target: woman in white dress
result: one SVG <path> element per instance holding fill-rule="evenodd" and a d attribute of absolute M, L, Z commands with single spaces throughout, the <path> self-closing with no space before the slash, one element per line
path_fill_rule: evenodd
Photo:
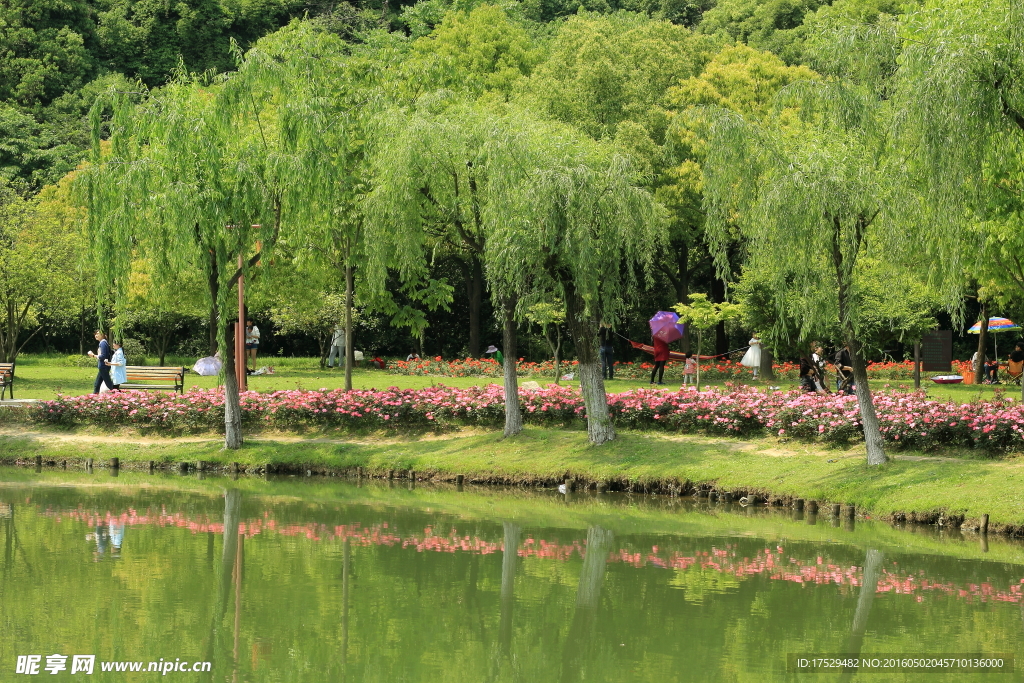
<path fill-rule="evenodd" d="M 761 343 L 756 334 L 748 341 L 749 347 L 745 354 L 740 361 L 741 365 L 753 369 L 753 379 L 757 380 L 761 359 Z"/>

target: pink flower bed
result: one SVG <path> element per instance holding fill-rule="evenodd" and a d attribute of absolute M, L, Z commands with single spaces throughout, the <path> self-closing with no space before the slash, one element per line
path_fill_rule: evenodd
<path fill-rule="evenodd" d="M 619 427 L 721 435 L 770 435 L 845 444 L 863 434 L 856 397 L 778 392 L 767 393 L 750 388 L 730 387 L 702 392 L 640 389 L 609 395 L 609 407 Z M 241 397 L 244 424 L 276 429 L 335 428 L 367 431 L 441 429 L 462 425 L 500 426 L 504 418 L 503 389 L 499 384 L 461 389 L 442 386 L 422 389 L 283 391 L 269 393 L 245 392 Z M 883 438 L 893 446 L 926 450 L 944 446 L 974 447 L 993 452 L 1024 451 L 1024 407 L 1006 399 L 964 404 L 926 399 L 923 393 L 876 393 L 875 403 Z M 143 392 L 118 392 L 42 401 L 29 412 L 33 420 L 53 424 L 88 424 L 196 431 L 223 429 L 223 394 L 217 390 L 196 390 L 181 396 Z M 578 388 L 553 386 L 537 390 L 522 390 L 520 397 L 526 423 L 544 425 L 578 424 L 586 415 Z"/>

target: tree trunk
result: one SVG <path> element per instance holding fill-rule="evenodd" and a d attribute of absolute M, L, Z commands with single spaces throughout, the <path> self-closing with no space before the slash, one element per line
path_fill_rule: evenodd
<path fill-rule="evenodd" d="M 851 357 L 855 387 L 867 451 L 867 461 L 869 465 L 879 465 L 887 462 L 883 443 L 868 381 L 866 361 L 861 354 L 861 345 L 853 336 L 852 330 L 847 329 L 846 334 L 847 347 Z"/>
<path fill-rule="evenodd" d="M 989 320 L 988 302 L 981 302 L 981 313 L 980 331 L 978 339 L 976 368 L 974 368 L 975 380 L 975 385 L 981 385 L 985 378 L 984 360 L 986 352 Z"/>
<path fill-rule="evenodd" d="M 759 373 L 762 379 L 766 381 L 776 381 L 777 378 L 774 372 L 774 355 L 772 351 L 762 345 L 761 354 L 761 359 L 759 369 Z"/>
<path fill-rule="evenodd" d="M 520 434 L 523 428 L 523 422 L 518 393 L 517 374 L 517 333 L 515 317 L 516 297 L 510 296 L 502 299 L 502 306 L 504 322 L 503 335 L 503 347 L 504 361 L 503 365 L 505 402 L 505 418 L 504 437 L 510 437 Z"/>
<path fill-rule="evenodd" d="M 352 372 L 354 361 L 354 357 L 352 316 L 354 289 L 353 284 L 353 267 L 348 263 L 345 268 L 346 288 L 345 319 L 345 331 L 346 345 L 345 352 L 346 356 L 345 363 L 345 391 L 352 391 Z"/>
<path fill-rule="evenodd" d="M 214 356 L 218 349 L 218 341 L 217 336 L 219 312 L 218 310 L 217 297 L 219 290 L 219 274 L 215 255 L 211 255 L 211 270 L 208 276 L 208 288 L 211 295 L 211 304 L 209 316 L 209 355 Z"/>
<path fill-rule="evenodd" d="M 700 392 L 701 372 L 701 361 L 700 356 L 701 350 L 702 332 L 698 327 L 697 332 L 697 350 L 695 355 L 696 359 L 696 376 L 695 391 Z"/>
<path fill-rule="evenodd" d="M 685 304 L 688 303 L 689 291 L 689 272 L 688 259 L 689 245 L 684 243 L 676 247 L 677 266 L 676 284 L 676 294 L 677 302 Z M 682 340 L 682 349 L 684 353 L 691 351 L 691 344 L 690 329 L 688 325 L 684 327 L 684 332 Z"/>
<path fill-rule="evenodd" d="M 914 375 L 913 373 L 914 387 L 915 391 L 920 390 L 921 378 L 921 342 L 919 340 L 914 342 Z"/>
<path fill-rule="evenodd" d="M 218 611 L 222 617 L 226 613 L 228 598 L 231 592 L 231 580 L 237 554 L 242 495 L 238 489 L 227 489 L 224 494 L 223 542 L 220 592 L 218 596 Z"/>
<path fill-rule="evenodd" d="M 159 342 L 158 346 L 159 366 L 163 367 L 165 363 L 166 352 L 169 345 L 170 333 L 161 336 L 160 344 Z"/>
<path fill-rule="evenodd" d="M 571 681 L 584 681 L 599 678 L 594 669 L 599 668 L 595 651 L 595 633 L 602 585 L 614 537 L 613 532 L 597 527 L 589 527 L 588 532 L 586 550 L 579 578 L 576 601 L 573 617 L 563 648 L 560 680 L 564 683 Z"/>
<path fill-rule="evenodd" d="M 229 324 L 225 329 L 223 354 L 225 376 L 224 383 L 225 429 L 225 448 L 232 450 L 241 448 L 243 441 L 241 427 L 241 414 L 238 379 L 235 373 L 236 359 L 235 359 L 233 326 Z"/>
<path fill-rule="evenodd" d="M 865 562 L 862 571 L 862 579 L 859 591 L 857 606 L 852 624 L 847 646 L 843 652 L 853 657 L 857 657 L 861 652 L 868 619 L 877 589 L 880 576 L 882 569 L 883 553 L 873 548 L 867 548 Z M 844 668 L 839 680 L 844 683 L 852 679 L 854 675 L 858 671 L 857 667 Z"/>
<path fill-rule="evenodd" d="M 480 260 L 475 254 L 468 257 L 467 265 L 465 269 L 467 297 L 469 309 L 469 355 L 474 358 L 478 358 L 481 354 L 481 324 L 480 317 L 482 305 L 484 277 Z"/>
<path fill-rule="evenodd" d="M 729 352 L 728 339 L 725 328 L 725 321 L 723 320 L 717 323 L 715 327 L 715 355 L 721 355 Z M 725 300 L 725 282 L 717 278 L 713 278 L 711 284 L 711 300 L 715 303 L 723 303 Z"/>
<path fill-rule="evenodd" d="M 514 603 L 514 584 L 518 561 L 518 547 L 520 543 L 522 528 L 514 523 L 503 522 L 504 540 L 502 559 L 502 569 L 500 597 L 499 643 L 501 652 L 506 658 L 511 650 L 512 632 L 512 619 Z"/>
<path fill-rule="evenodd" d="M 552 341 L 551 337 L 548 331 L 548 324 L 542 325 L 542 332 L 550 351 L 552 352 L 554 361 L 554 380 L 556 384 L 560 384 L 561 377 L 560 372 L 560 359 L 561 333 L 557 323 L 550 324 L 554 329 L 556 336 L 556 341 Z"/>
<path fill-rule="evenodd" d="M 570 284 L 565 284 L 566 304 L 566 320 L 576 349 L 579 362 L 578 367 L 579 378 L 585 406 L 589 441 L 596 446 L 615 439 L 615 429 L 610 416 L 600 363 L 598 347 L 598 321 L 592 315 L 585 318 L 584 303 Z"/>
<path fill-rule="evenodd" d="M 557 323 L 555 323 L 556 341 L 554 352 L 554 357 L 553 359 L 554 363 L 555 383 L 559 386 L 561 381 L 560 362 L 561 333 Z"/>

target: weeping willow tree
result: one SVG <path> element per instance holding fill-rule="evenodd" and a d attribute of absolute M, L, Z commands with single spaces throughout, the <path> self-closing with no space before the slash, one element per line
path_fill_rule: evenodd
<path fill-rule="evenodd" d="M 975 0 L 930 1 L 918 10 L 907 14 L 901 21 L 902 52 L 896 76 L 894 101 L 899 115 L 899 129 L 911 171 L 906 178 L 926 199 L 928 226 L 936 236 L 925 245 L 935 257 L 934 263 L 945 271 L 973 273 L 990 293 L 1005 289 L 1024 293 L 1024 117 L 1024 2 L 1018 0 L 983 2 Z M 985 355 L 984 328 L 978 343 L 979 359 Z M 987 321 L 986 305 L 983 301 L 982 319 Z M 980 381 L 981 363 L 976 374 Z"/>
<path fill-rule="evenodd" d="M 372 120 L 379 74 L 364 67 L 365 56 L 352 57 L 347 46 L 337 35 L 321 31 L 306 22 L 296 22 L 259 42 L 247 55 L 239 74 L 246 87 L 232 90 L 235 97 L 274 101 L 272 124 L 280 132 L 281 151 L 286 157 L 289 182 L 282 184 L 282 202 L 286 230 L 283 239 L 295 256 L 296 265 L 322 272 L 328 280 L 343 281 L 345 300 L 343 321 L 346 339 L 345 390 L 351 390 L 354 359 L 353 308 L 355 293 L 355 271 L 363 256 L 363 218 L 360 203 L 366 191 L 368 170 L 364 153 L 368 122 Z M 234 104 L 245 107 L 243 100 Z"/>
<path fill-rule="evenodd" d="M 485 208 L 485 219 L 492 227 L 487 244 L 488 277 L 493 287 L 512 292 L 525 299 L 554 292 L 564 303 L 566 325 L 575 346 L 591 444 L 599 445 L 615 438 L 599 359 L 598 334 L 601 321 L 614 322 L 624 299 L 637 288 L 638 272 L 650 273 L 655 253 L 666 241 L 666 222 L 663 208 L 642 188 L 632 163 L 607 145 L 582 138 L 565 128 L 520 116 L 515 135 L 506 136 L 489 150 L 491 167 L 509 170 L 491 179 L 491 200 Z"/>
<path fill-rule="evenodd" d="M 487 207 L 495 200 L 495 179 L 522 173 L 520 169 L 494 163 L 492 149 L 503 147 L 505 139 L 516 134 L 508 119 L 465 103 L 450 103 L 441 100 L 403 117 L 390 111 L 371 153 L 374 170 L 374 188 L 365 200 L 371 277 L 382 289 L 388 268 L 396 268 L 404 282 L 427 281 L 430 266 L 438 255 L 455 250 L 474 262 L 486 263 L 494 220 Z M 523 430 L 517 375 L 517 339 L 518 291 L 493 281 L 491 291 L 502 318 L 505 404 L 505 436 L 514 436 Z"/>
<path fill-rule="evenodd" d="M 282 217 L 282 186 L 288 159 L 280 153 L 277 132 L 269 125 L 267 104 L 256 99 L 245 76 L 241 73 L 212 81 L 204 77 L 181 75 L 165 87 L 146 93 L 113 93 L 97 102 L 92 111 L 93 141 L 91 164 L 82 177 L 88 213 L 89 232 L 101 287 L 113 283 L 117 307 L 124 305 L 131 263 L 136 248 L 150 254 L 154 279 L 171 286 L 182 272 L 202 274 L 217 345 L 224 359 L 225 446 L 234 450 L 242 445 L 239 389 L 235 375 L 232 336 L 229 326 L 231 294 L 241 277 L 255 267 L 280 238 Z M 103 108 L 112 110 L 109 141 L 101 141 Z"/>
<path fill-rule="evenodd" d="M 780 94 L 776 115 L 759 124 L 725 112 L 711 125 L 708 163 L 705 167 L 708 234 L 720 265 L 725 264 L 724 248 L 737 232 L 746 242 L 747 267 L 762 272 L 783 328 L 793 324 L 805 341 L 829 330 L 837 317 L 842 339 L 850 354 L 870 466 L 887 462 L 867 378 L 863 338 L 866 316 L 857 283 L 867 255 L 889 260 L 916 248 L 925 235 L 913 220 L 892 222 L 910 215 L 913 203 L 899 197 L 894 177 L 896 162 L 890 152 L 889 120 L 877 92 L 835 81 L 795 83 Z"/>

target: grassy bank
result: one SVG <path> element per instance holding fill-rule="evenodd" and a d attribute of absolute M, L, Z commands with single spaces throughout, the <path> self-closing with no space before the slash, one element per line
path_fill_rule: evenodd
<path fill-rule="evenodd" d="M 588 445 L 584 432 L 559 429 L 528 428 L 519 438 L 504 440 L 496 433 L 468 433 L 420 439 L 303 439 L 285 435 L 267 435 L 249 440 L 240 452 L 223 451 L 220 438 L 171 439 L 143 438 L 130 434 L 112 436 L 86 432 L 6 430 L 0 438 L 0 462 L 31 462 L 37 454 L 45 461 L 78 463 L 92 457 L 99 465 L 116 456 L 124 466 L 151 461 L 168 464 L 203 460 L 218 466 L 236 462 L 249 469 L 328 471 L 362 467 L 376 473 L 410 470 L 448 480 L 461 473 L 469 480 L 530 484 L 559 481 L 567 475 L 585 482 L 612 482 L 614 487 L 641 490 L 650 485 L 665 486 L 673 482 L 712 483 L 719 490 L 753 492 L 775 497 L 792 497 L 851 504 L 878 517 L 913 512 L 926 521 L 939 512 L 972 519 L 989 513 L 993 530 L 1024 531 L 1024 457 L 993 460 L 970 458 L 937 458 L 905 453 L 883 467 L 867 468 L 862 445 L 840 450 L 767 439 L 745 441 L 656 434 L 624 433 L 616 441 L 598 448 Z"/>

